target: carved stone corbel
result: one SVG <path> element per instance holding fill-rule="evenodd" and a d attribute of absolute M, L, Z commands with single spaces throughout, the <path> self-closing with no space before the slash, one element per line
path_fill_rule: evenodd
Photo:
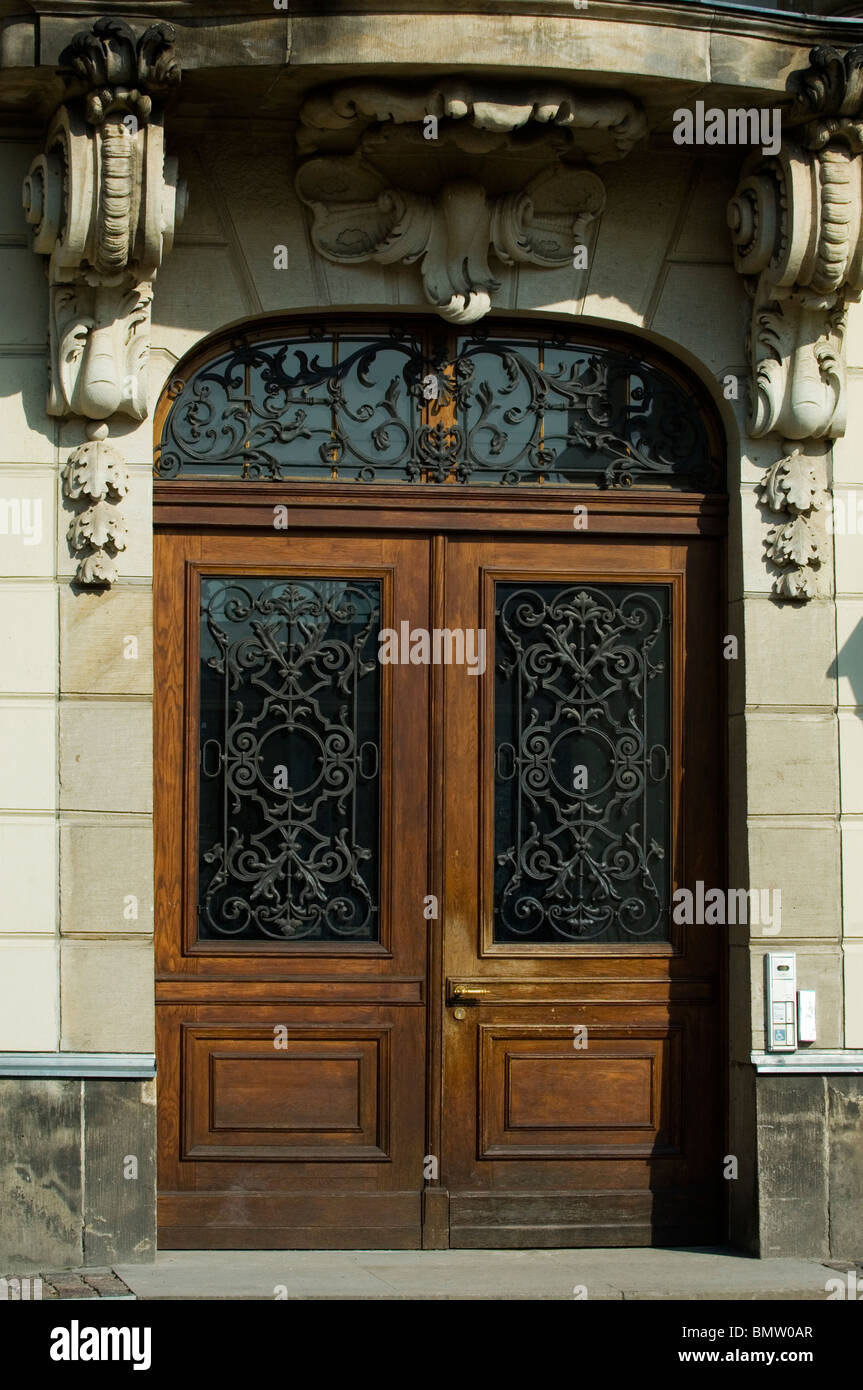
<path fill-rule="evenodd" d="M 392 186 L 363 160 L 331 158 L 308 161 L 299 171 L 295 184 L 299 196 L 313 211 L 312 241 L 319 253 L 332 262 L 351 264 L 371 259 L 383 263 L 419 261 L 426 298 L 447 321 L 463 324 L 475 322 L 490 311 L 492 294 L 501 287 L 487 263 L 490 246 L 503 264 L 526 263 L 546 267 L 572 264 L 575 246 L 582 242 L 588 226 L 604 208 L 605 191 L 600 179 L 590 171 L 573 169 L 541 173 L 518 192 L 490 198 L 479 180 L 465 178 L 448 180 L 432 198 Z"/>
<path fill-rule="evenodd" d="M 105 422 L 118 413 L 139 421 L 147 414 L 146 373 L 154 279 L 169 249 L 185 208 L 185 186 L 178 178 L 176 161 L 164 155 L 164 98 L 181 77 L 173 52 L 173 26 L 154 23 L 138 38 L 124 21 L 106 17 L 75 37 L 60 57 L 66 97 L 50 123 L 44 152 L 33 162 L 24 183 L 23 199 L 34 251 L 48 258 L 50 377 L 47 411 L 53 417 L 81 416 L 93 423 L 87 442 L 72 454 L 66 470 L 69 479 L 83 477 L 81 460 L 87 458 L 99 474 L 108 431 Z M 71 492 L 67 479 L 66 494 L 72 501 L 86 495 L 96 505 L 73 521 L 69 538 L 75 552 L 88 548 L 77 575 L 82 583 L 110 583 L 115 575 L 112 554 L 123 547 L 124 526 L 107 515 L 124 494 L 126 485 Z M 119 466 L 112 463 L 113 476 L 120 478 Z"/>
<path fill-rule="evenodd" d="M 728 213 L 736 268 L 745 278 L 753 303 L 748 349 L 751 367 L 749 433 L 756 438 L 777 433 L 792 449 L 774 464 L 761 491 L 761 500 L 774 510 L 788 512 L 789 521 L 771 529 L 766 541 L 768 557 L 784 568 L 774 587 L 786 596 L 804 598 L 818 592 L 814 568 L 821 560 L 808 517 L 818 504 L 803 497 L 815 498 L 820 490 L 794 441 L 840 437 L 846 428 L 846 382 L 844 343 L 848 303 L 858 299 L 863 288 L 863 180 L 861 124 L 863 48 L 842 55 L 830 48 L 816 48 L 810 53 L 811 67 L 793 79 L 794 100 L 783 120 L 783 145 L 777 156 L 752 155 L 746 162 Z"/>
<path fill-rule="evenodd" d="M 646 120 L 638 105 L 622 94 L 576 92 L 566 89 L 500 88 L 493 92 L 461 83 L 445 83 L 422 92 L 389 84 L 352 83 L 308 99 L 302 107 L 298 145 L 303 152 L 327 151 L 304 161 L 296 176 L 296 193 L 312 210 L 312 242 L 322 257 L 342 265 L 371 260 L 386 264 L 419 262 L 426 298 L 449 322 L 472 323 L 487 314 L 499 283 L 488 263 L 490 249 L 503 264 L 524 263 L 546 268 L 572 265 L 590 224 L 602 213 L 606 193 L 599 177 L 584 165 L 622 158 L 646 132 Z"/>

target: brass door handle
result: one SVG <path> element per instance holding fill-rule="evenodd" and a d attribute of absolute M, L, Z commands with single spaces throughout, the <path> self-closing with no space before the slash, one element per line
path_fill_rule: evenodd
<path fill-rule="evenodd" d="M 452 985 L 450 992 L 450 1000 L 452 1003 L 465 1001 L 466 1002 L 474 1002 L 478 997 L 490 995 L 490 989 L 484 988 L 474 988 L 462 985 Z"/>

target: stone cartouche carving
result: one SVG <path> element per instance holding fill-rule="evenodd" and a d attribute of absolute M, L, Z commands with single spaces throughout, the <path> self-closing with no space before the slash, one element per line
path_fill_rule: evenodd
<path fill-rule="evenodd" d="M 471 323 L 487 314 L 499 282 L 488 264 L 490 250 L 504 264 L 524 263 L 547 268 L 568 266 L 605 203 L 605 189 L 599 177 L 585 166 L 623 157 L 646 132 L 646 119 L 637 104 L 620 94 L 507 88 L 492 93 L 460 83 L 442 84 L 420 92 L 387 84 L 353 83 L 307 100 L 301 110 L 300 150 L 319 153 L 301 165 L 296 176 L 297 195 L 312 209 L 312 241 L 319 253 L 331 262 L 419 263 L 426 298 L 450 322 Z"/>
<path fill-rule="evenodd" d="M 24 205 L 34 251 L 48 258 L 50 382 L 47 410 L 52 417 L 82 416 L 97 426 L 70 461 L 104 455 L 102 423 L 119 414 L 141 421 L 147 414 L 146 383 L 153 281 L 170 248 L 185 207 L 185 187 L 178 178 L 176 161 L 164 155 L 164 100 L 181 75 L 173 51 L 173 27 L 154 23 L 138 38 L 124 21 L 106 17 L 76 36 L 60 58 L 66 96 L 50 123 L 44 152 L 32 164 L 24 185 Z M 115 505 L 124 492 L 113 485 L 105 492 L 85 494 L 97 504 L 74 523 L 76 538 L 105 551 L 104 562 L 91 556 L 78 571 L 82 583 L 107 582 L 115 569 L 109 553 L 121 548 L 122 524 L 110 525 L 104 508 Z"/>
<path fill-rule="evenodd" d="M 847 305 L 863 291 L 863 184 L 860 161 L 863 48 L 842 55 L 832 48 L 817 48 L 810 53 L 811 67 L 793 79 L 794 98 L 783 120 L 783 146 L 776 156 L 753 155 L 747 160 L 728 212 L 736 268 L 744 277 L 753 302 L 748 348 L 751 367 L 749 431 L 756 438 L 776 433 L 789 442 L 840 437 L 846 428 L 846 379 L 844 353 Z M 775 463 L 762 490 L 762 502 L 789 514 L 789 522 L 772 530 L 767 542 L 769 557 L 788 567 L 775 587 L 787 596 L 808 597 L 818 589 L 812 571 L 818 555 L 808 518 L 816 504 L 797 505 L 806 490 L 807 467 L 798 450 Z"/>
<path fill-rule="evenodd" d="M 346 158 L 315 159 L 302 166 L 296 181 L 298 195 L 314 212 L 312 236 L 316 249 L 331 262 L 356 263 L 371 259 L 383 263 L 419 263 L 426 297 L 444 318 L 455 323 L 472 323 L 489 312 L 492 294 L 501 287 L 488 265 L 489 247 L 505 265 L 520 262 L 541 266 L 562 266 L 572 263 L 575 245 L 582 242 L 589 223 L 603 210 L 606 192 L 599 178 L 590 171 L 571 169 L 542 173 L 520 191 L 490 199 L 481 183 L 467 178 L 447 180 L 433 198 L 391 186 L 368 164 Z"/>

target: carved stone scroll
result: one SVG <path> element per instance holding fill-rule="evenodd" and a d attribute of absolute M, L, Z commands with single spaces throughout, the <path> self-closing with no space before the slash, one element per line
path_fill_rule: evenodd
<path fill-rule="evenodd" d="M 777 156 L 752 155 L 745 165 L 728 213 L 736 268 L 745 278 L 753 303 L 748 349 L 751 367 L 749 431 L 754 438 L 775 434 L 790 442 L 842 436 L 846 427 L 846 380 L 844 346 L 848 303 L 858 299 L 863 288 L 863 180 L 861 124 L 863 48 L 842 55 L 832 48 L 816 48 L 810 54 L 812 66 L 792 80 L 793 102 L 783 120 L 783 145 Z M 785 568 L 775 588 L 786 596 L 807 597 L 818 591 L 813 568 L 820 558 L 808 518 L 817 503 L 800 504 L 810 476 L 804 457 L 794 448 L 772 466 L 760 498 L 765 504 L 790 516 L 786 524 L 772 529 L 766 543 L 769 557 Z"/>
<path fill-rule="evenodd" d="M 165 97 L 181 77 L 173 51 L 174 28 L 167 24 L 150 25 L 139 38 L 123 20 L 105 17 L 75 37 L 60 59 L 66 94 L 49 127 L 44 153 L 35 159 L 24 182 L 23 199 L 34 251 L 48 258 L 50 379 L 47 412 L 54 417 L 80 416 L 94 424 L 85 443 L 68 461 L 71 476 L 114 477 L 107 493 L 65 491 L 69 499 L 87 495 L 94 504 L 69 529 L 74 550 L 88 549 L 77 576 L 82 583 L 109 583 L 117 570 L 110 556 L 120 549 L 124 530 L 114 508 L 124 492 L 115 450 L 111 467 L 97 461 L 106 457 L 107 421 L 118 413 L 139 421 L 147 414 L 146 383 L 153 281 L 171 246 L 185 207 L 185 186 L 178 178 L 176 160 L 165 156 L 163 119 Z"/>
<path fill-rule="evenodd" d="M 863 192 L 860 160 L 846 149 L 826 148 L 816 153 L 788 144 L 774 157 L 750 158 L 729 210 L 736 269 L 750 279 L 753 307 L 749 350 L 753 373 L 750 430 L 754 438 L 777 432 L 790 439 L 837 437 L 845 430 L 845 376 L 843 342 L 847 302 L 863 290 Z"/>
<path fill-rule="evenodd" d="M 480 181 L 466 178 L 447 181 L 432 198 L 388 185 L 382 176 L 360 159 L 336 158 L 309 161 L 300 169 L 296 181 L 297 193 L 314 211 L 312 238 L 318 252 L 333 262 L 354 263 L 370 259 L 383 263 L 419 261 L 426 297 L 447 321 L 470 324 L 489 312 L 492 294 L 501 287 L 488 265 L 489 246 L 504 264 L 522 262 L 540 266 L 563 266 L 572 262 L 575 245 L 581 242 L 588 226 L 605 206 L 605 190 L 599 178 L 591 171 L 571 169 L 541 173 L 522 190 L 490 199 Z"/>

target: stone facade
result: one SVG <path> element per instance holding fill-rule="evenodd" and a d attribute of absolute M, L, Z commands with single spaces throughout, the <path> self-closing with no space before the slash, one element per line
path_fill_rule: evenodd
<path fill-rule="evenodd" d="M 863 42 L 863 22 L 729 15 L 703 6 L 606 3 L 532 16 L 502 3 L 455 15 L 415 14 L 403 25 L 369 4 L 341 17 L 326 6 L 235 17 L 210 28 L 192 23 L 214 7 L 165 4 L 136 7 L 133 40 L 151 21 L 174 21 L 183 83 L 172 82 L 168 35 L 154 45 L 150 96 L 112 77 L 110 111 L 87 125 L 87 74 L 75 85 L 54 75 L 72 41 L 95 17 L 84 3 L 64 8 L 5 30 L 0 56 L 6 130 L 0 139 L 0 246 L 6 291 L 0 302 L 0 507 L 0 1106 L 6 1119 L 0 1178 L 0 1266 L 21 1269 L 151 1258 L 155 1248 L 154 1083 L 145 1073 L 154 1044 L 152 833 L 152 413 L 178 362 L 211 331 L 260 316 L 322 309 L 382 309 L 397 315 L 451 306 L 613 325 L 670 351 L 708 386 L 723 416 L 729 451 L 728 633 L 740 639 L 740 659 L 728 663 L 729 882 L 782 888 L 781 948 L 797 952 L 798 985 L 818 991 L 818 1040 L 795 1075 L 764 1071 L 763 953 L 778 945 L 755 928 L 729 928 L 729 1152 L 740 1157 L 740 1177 L 730 1190 L 730 1238 L 761 1255 L 859 1256 L 863 1242 L 863 913 L 861 899 L 863 816 L 863 523 L 834 537 L 826 524 L 830 490 L 863 519 L 863 483 L 856 444 L 863 429 L 863 280 L 851 250 L 835 285 L 815 287 L 793 313 L 829 316 L 840 298 L 849 318 L 828 344 L 845 363 L 829 411 L 808 422 L 787 389 L 776 411 L 752 420 L 746 390 L 760 359 L 747 345 L 766 261 L 742 251 L 741 177 L 770 179 L 770 169 L 743 170 L 746 148 L 675 145 L 670 113 L 690 104 L 771 108 L 784 100 L 789 74 L 806 72 L 812 45 Z M 487 154 L 471 155 L 473 186 L 450 198 L 445 181 L 428 200 L 420 242 L 393 249 L 390 225 L 362 256 L 342 256 L 322 169 L 309 171 L 310 137 L 298 98 L 323 84 L 407 82 L 420 53 L 430 101 L 445 106 L 447 86 L 470 87 L 500 107 L 558 105 L 583 76 L 615 93 L 620 106 L 582 124 L 650 134 L 634 156 L 621 139 L 552 206 L 534 183 L 536 219 L 555 217 L 564 243 L 584 235 L 587 269 L 553 253 L 538 265 L 523 203 L 495 241 L 480 173 Z M 136 141 L 136 179 L 149 158 L 164 184 L 156 227 L 129 200 L 120 245 L 104 247 L 100 274 L 88 272 L 101 209 L 87 207 L 77 260 L 61 257 L 43 217 L 53 177 L 75 182 L 109 139 Z M 64 374 L 61 295 L 71 290 L 78 319 L 103 328 L 115 376 L 100 398 L 101 372 Z M 457 231 L 482 201 L 481 258 L 462 284 L 463 256 L 415 265 L 448 217 Z M 391 166 L 412 159 L 407 139 L 370 173 L 353 151 L 325 157 L 352 160 L 350 198 L 369 203 L 398 188 Z M 816 541 L 818 562 L 764 558 L 768 531 L 803 517 Z M 140 1074 L 90 1074 L 79 1054 L 127 1054 Z M 780 367 L 811 347 L 811 324 L 800 320 Z M 774 468 L 795 453 L 796 504 Z M 840 156 L 859 182 L 861 157 L 851 138 Z M 57 1057 L 29 1076 L 28 1054 Z M 72 525 L 87 510 L 98 513 L 83 533 Z M 27 222 L 17 188 L 29 176 Z M 150 353 L 127 351 L 134 334 Z M 731 237 L 725 212 L 736 194 Z M 123 1178 L 131 1154 L 138 1176 Z"/>

